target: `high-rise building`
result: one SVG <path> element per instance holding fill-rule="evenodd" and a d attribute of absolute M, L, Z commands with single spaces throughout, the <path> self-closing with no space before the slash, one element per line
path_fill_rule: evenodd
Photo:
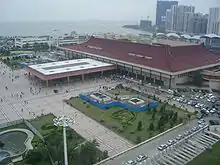
<path fill-rule="evenodd" d="M 213 34 L 211 33 L 215 34 L 220 35 L 220 28 L 219 23 L 220 25 L 219 21 L 220 23 L 220 7 L 216 7 L 214 8 L 210 8 L 209 13 L 208 24 L 207 29 L 207 33 L 209 34 Z"/>
<path fill-rule="evenodd" d="M 178 1 L 163 1 L 159 0 L 157 1 L 156 16 L 156 26 L 160 28 L 165 28 L 166 17 L 166 13 L 167 9 L 172 9 L 170 8 L 174 5 L 178 5 Z"/>
<path fill-rule="evenodd" d="M 190 23 L 192 26 L 193 27 L 192 32 L 187 31 L 188 33 L 201 34 L 205 34 L 207 30 L 208 16 L 209 15 L 204 15 L 200 13 L 196 13 L 190 21 L 192 23 Z"/>
<path fill-rule="evenodd" d="M 172 14 L 171 9 L 168 9 L 166 12 L 166 18 L 165 27 L 166 31 L 171 31 L 172 29 Z"/>
<path fill-rule="evenodd" d="M 177 12 L 175 13 L 176 15 L 177 20 L 176 21 L 176 29 L 172 29 L 175 31 L 180 32 L 184 32 L 187 27 L 188 19 L 192 17 L 192 16 L 195 11 L 195 7 L 194 6 L 190 6 L 181 5 L 177 6 Z"/>
<path fill-rule="evenodd" d="M 186 12 L 184 13 L 183 14 L 183 30 L 180 32 L 189 33 L 193 33 L 193 25 L 191 21 L 191 19 L 192 21 L 194 17 L 194 13 L 190 12 Z"/>
<path fill-rule="evenodd" d="M 166 15 L 166 24 L 165 22 L 166 31 L 179 32 L 183 33 L 196 34 L 204 34 L 206 33 L 208 17 L 207 15 L 204 15 L 200 13 L 194 13 L 195 11 L 195 7 L 193 6 L 185 6 L 181 5 L 179 6 L 175 5 L 171 7 L 173 8 L 167 10 Z M 216 26 L 218 26 L 217 23 Z"/>

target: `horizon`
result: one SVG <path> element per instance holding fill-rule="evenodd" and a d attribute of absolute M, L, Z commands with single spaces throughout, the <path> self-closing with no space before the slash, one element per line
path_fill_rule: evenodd
<path fill-rule="evenodd" d="M 56 22 L 65 21 L 65 22 L 72 21 L 103 21 L 138 21 L 142 19 L 147 19 L 148 15 L 153 24 L 155 22 L 156 8 L 156 0 L 146 0 L 132 1 L 128 3 L 126 0 L 112 0 L 111 2 L 107 1 L 99 1 L 97 4 L 90 0 L 73 1 L 69 0 L 63 0 L 62 2 L 58 0 L 49 0 L 45 1 L 41 0 L 36 1 L 24 0 L 1 0 L 0 13 L 0 22 L 43 22 L 47 21 L 52 22 Z M 179 5 L 184 5 L 195 6 L 196 12 L 207 14 L 210 7 L 214 7 L 220 5 L 219 0 L 210 0 L 201 4 L 201 0 L 179 0 Z"/>

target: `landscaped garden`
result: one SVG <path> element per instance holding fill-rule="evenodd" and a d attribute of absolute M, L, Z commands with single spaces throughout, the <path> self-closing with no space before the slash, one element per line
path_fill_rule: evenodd
<path fill-rule="evenodd" d="M 45 143 L 37 136 L 34 136 L 32 143 L 34 149 L 30 151 L 26 154 L 21 162 L 16 163 L 16 165 L 30 164 L 33 165 L 50 165 L 52 161 L 58 165 L 63 164 L 64 159 L 63 156 L 63 132 L 62 127 L 57 127 L 53 125 L 53 121 L 54 115 L 45 115 L 47 116 L 42 116 L 30 122 L 44 137 Z M 79 135 L 71 128 L 67 128 L 67 134 L 68 154 L 68 158 L 69 164 L 91 165 L 107 157 L 107 152 L 101 152 L 97 147 L 98 145 L 96 141 L 90 142 L 87 141 Z M 24 124 L 19 124 L 19 128 L 23 127 L 27 128 Z M 16 128 L 16 126 L 12 126 L 9 128 Z"/>
<path fill-rule="evenodd" d="M 74 107 L 90 117 L 101 123 L 112 130 L 118 133 L 122 136 L 134 143 L 139 143 L 168 129 L 187 120 L 188 120 L 192 115 L 183 110 L 170 105 L 166 103 L 159 102 L 158 106 L 156 108 L 149 110 L 138 112 L 131 111 L 118 106 L 113 106 L 106 109 L 102 109 L 95 106 L 84 100 L 79 97 L 73 97 L 66 101 L 70 105 Z M 112 89 L 115 91 L 111 91 L 112 94 L 116 92 L 117 97 L 122 97 L 125 95 L 137 95 L 138 93 L 137 91 L 125 89 Z"/>
<path fill-rule="evenodd" d="M 187 164 L 190 165 L 209 165 L 207 164 L 214 165 L 220 165 L 220 142 L 217 142 L 217 143 L 213 145 L 212 149 L 208 149 L 204 152 L 198 156 L 189 163 Z"/>

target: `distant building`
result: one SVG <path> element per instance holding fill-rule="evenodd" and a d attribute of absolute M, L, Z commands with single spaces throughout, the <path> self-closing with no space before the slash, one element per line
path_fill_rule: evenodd
<path fill-rule="evenodd" d="M 215 7 L 217 8 L 210 8 L 209 13 L 208 21 L 207 34 L 215 34 L 220 35 L 220 7 Z"/>
<path fill-rule="evenodd" d="M 170 8 L 174 5 L 178 5 L 178 1 L 162 1 L 158 0 L 157 2 L 156 15 L 156 26 L 160 28 L 164 28 L 165 30 L 166 14 L 167 9 L 172 9 Z"/>
<path fill-rule="evenodd" d="M 206 32 L 207 26 L 207 22 L 208 20 L 207 15 L 205 15 L 198 13 L 194 13 L 195 11 L 195 7 L 193 6 L 186 6 L 182 5 L 178 6 L 174 5 L 176 6 L 172 6 L 172 8 L 167 10 L 166 15 L 166 31 L 169 32 L 176 32 L 192 34 L 205 34 Z"/>
<path fill-rule="evenodd" d="M 34 47 L 32 46 L 36 43 L 42 44 L 40 43 L 48 43 L 49 45 L 50 40 L 49 42 L 49 37 L 47 36 L 42 36 L 40 37 L 25 37 L 15 38 L 15 47 L 22 48 L 26 47 L 24 46 L 30 47 Z"/>
<path fill-rule="evenodd" d="M 192 17 L 193 12 L 194 14 L 195 8 L 194 6 L 189 6 L 179 5 L 181 6 L 177 6 L 177 10 L 176 13 L 173 13 L 177 15 L 175 16 L 177 20 L 176 21 L 176 29 L 173 29 L 173 31 L 182 32 L 184 32 L 185 28 L 184 30 L 185 24 L 187 24 L 188 18 Z"/>
<path fill-rule="evenodd" d="M 197 14 L 194 14 L 192 19 L 190 20 L 190 24 L 192 27 L 192 31 L 188 31 L 190 30 L 186 31 L 189 33 L 198 34 L 206 34 L 207 28 L 208 19 L 208 15 L 204 15 L 200 13 L 195 13 Z"/>
<path fill-rule="evenodd" d="M 152 21 L 148 20 L 141 20 L 140 23 L 140 29 L 146 30 L 150 30 L 152 27 Z"/>
<path fill-rule="evenodd" d="M 171 9 L 168 9 L 166 12 L 166 18 L 165 27 L 166 31 L 171 31 L 172 29 L 172 13 Z"/>

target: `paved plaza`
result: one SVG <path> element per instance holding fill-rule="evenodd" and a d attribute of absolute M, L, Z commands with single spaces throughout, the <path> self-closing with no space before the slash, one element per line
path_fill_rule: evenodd
<path fill-rule="evenodd" d="M 0 124 L 24 118 L 29 119 L 34 118 L 43 114 L 53 113 L 55 116 L 66 115 L 74 117 L 75 123 L 71 126 L 75 131 L 88 140 L 92 140 L 95 139 L 99 142 L 101 150 L 107 150 L 110 156 L 114 155 L 127 149 L 133 146 L 133 144 L 108 129 L 90 118 L 86 116 L 77 110 L 64 103 L 63 100 L 71 97 L 72 96 L 76 96 L 80 93 L 91 91 L 98 89 L 103 85 L 113 86 L 120 82 L 107 83 L 104 79 L 94 80 L 89 81 L 82 84 L 82 82 L 76 82 L 70 85 L 55 87 L 44 88 L 43 86 L 39 86 L 38 82 L 34 80 L 29 80 L 29 78 L 26 74 L 25 76 L 23 71 L 13 71 L 13 73 L 3 64 L 1 64 L 0 80 L 0 94 L 1 92 L 0 100 L 1 98 L 0 107 Z M 58 89 L 59 93 L 54 95 L 53 89 Z M 19 79 L 14 77 L 19 76 Z M 67 89 L 69 92 L 65 93 Z"/>

